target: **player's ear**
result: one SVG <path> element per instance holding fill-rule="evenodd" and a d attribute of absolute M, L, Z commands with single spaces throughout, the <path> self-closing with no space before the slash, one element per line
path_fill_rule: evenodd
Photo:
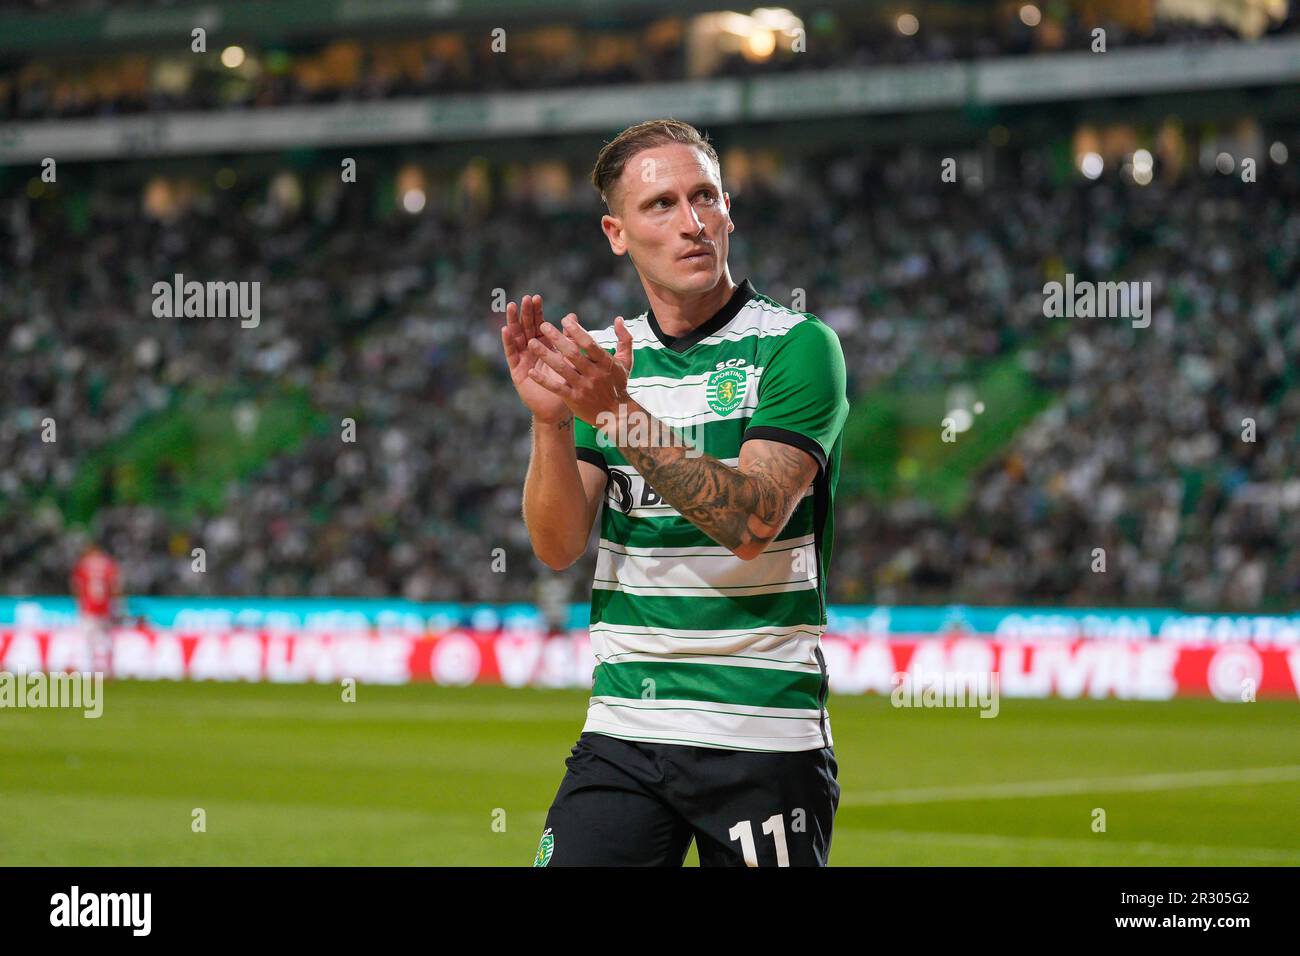
<path fill-rule="evenodd" d="M 607 214 L 601 217 L 601 227 L 609 243 L 613 253 L 620 256 L 626 253 L 626 243 L 623 238 L 623 231 L 621 220 L 612 215 Z"/>

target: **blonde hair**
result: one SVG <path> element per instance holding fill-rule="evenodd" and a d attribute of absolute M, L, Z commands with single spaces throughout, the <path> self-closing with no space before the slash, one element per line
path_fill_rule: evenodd
<path fill-rule="evenodd" d="M 636 154 L 646 149 L 673 143 L 678 143 L 699 149 L 705 154 L 721 177 L 720 162 L 716 151 L 707 138 L 691 125 L 674 119 L 657 119 L 642 122 L 626 129 L 602 147 L 591 174 L 591 182 L 612 214 L 611 193 L 621 177 L 627 162 Z"/>

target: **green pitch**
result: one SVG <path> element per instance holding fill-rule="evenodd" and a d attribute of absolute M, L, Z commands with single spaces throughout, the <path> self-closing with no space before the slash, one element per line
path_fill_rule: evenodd
<path fill-rule="evenodd" d="M 388 864 L 529 865 L 568 752 L 582 725 L 586 694 L 571 691 L 359 686 L 356 703 L 343 703 L 338 686 L 120 682 L 107 685 L 102 719 L 59 710 L 0 710 L 0 865 L 273 865 Z M 843 793 L 830 856 L 835 865 L 1161 865 L 1300 865 L 1300 705 L 1294 702 L 1226 704 L 1209 701 L 1158 703 L 1006 700 L 994 720 L 970 710 L 895 709 L 881 697 L 832 697 L 830 704 Z M 1105 811 L 1105 832 L 1093 832 L 1095 808 Z M 193 832 L 194 810 L 204 812 L 206 832 Z"/>

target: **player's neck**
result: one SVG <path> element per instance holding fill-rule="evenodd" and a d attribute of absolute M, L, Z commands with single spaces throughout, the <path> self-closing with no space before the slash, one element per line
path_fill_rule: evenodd
<path fill-rule="evenodd" d="M 718 282 L 713 288 L 702 293 L 681 295 L 649 282 L 645 283 L 648 299 L 656 321 L 663 333 L 674 338 L 680 338 L 707 322 L 721 310 L 731 298 L 739 286 L 731 279 L 729 267 L 725 267 Z"/>

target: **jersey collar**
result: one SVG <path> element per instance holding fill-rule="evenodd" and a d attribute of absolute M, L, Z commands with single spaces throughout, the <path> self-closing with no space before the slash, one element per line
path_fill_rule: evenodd
<path fill-rule="evenodd" d="M 667 348 L 678 353 L 683 352 L 707 337 L 719 331 L 726 326 L 757 293 L 748 279 L 744 279 L 739 285 L 729 300 L 712 318 L 685 335 L 677 337 L 670 336 L 663 332 L 658 323 L 652 309 L 647 311 L 648 324 L 655 337 Z"/>

